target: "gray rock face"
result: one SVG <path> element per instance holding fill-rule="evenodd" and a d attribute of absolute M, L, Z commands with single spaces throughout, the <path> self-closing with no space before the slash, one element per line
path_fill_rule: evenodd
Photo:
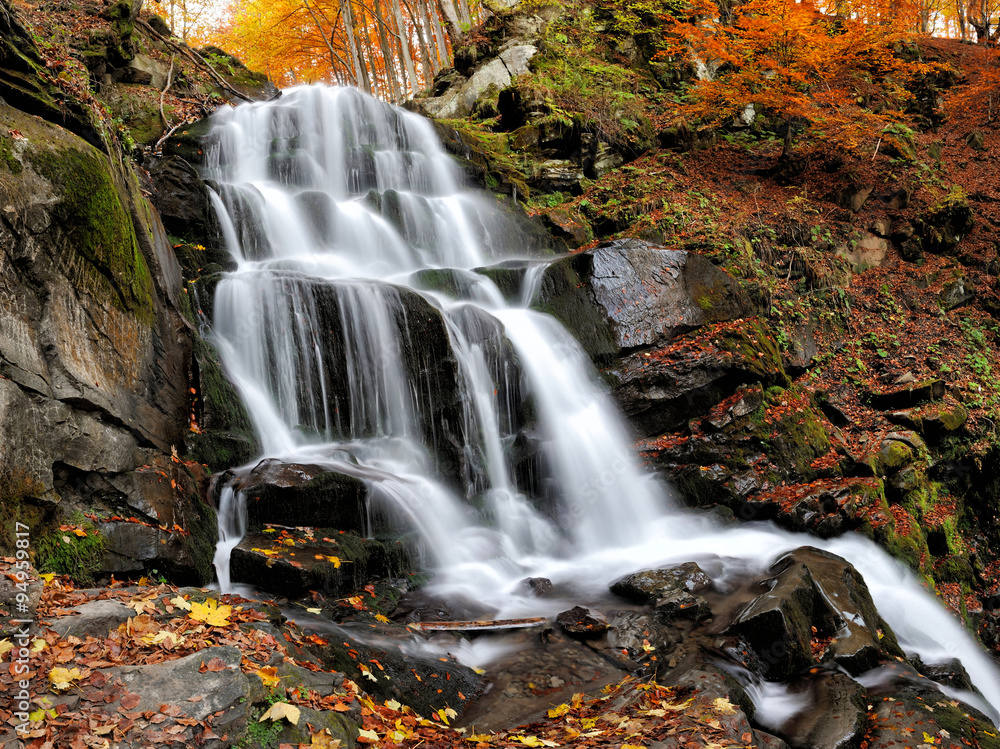
<path fill-rule="evenodd" d="M 428 116 L 440 119 L 447 119 L 464 117 L 470 114 L 477 99 L 493 85 L 499 90 L 510 85 L 514 77 L 528 72 L 527 64 L 537 52 L 537 47 L 531 44 L 513 44 L 502 51 L 499 56 L 485 63 L 466 80 L 458 76 L 455 83 L 441 95 L 435 98 L 420 100 L 418 104 L 423 113 Z"/>
<path fill-rule="evenodd" d="M 250 706 L 248 698 L 250 692 L 249 679 L 240 671 L 241 652 L 231 645 L 204 649 L 183 658 L 154 665 L 130 666 L 105 671 L 110 680 L 119 679 L 128 692 L 138 695 L 140 699 L 134 710 L 140 712 L 151 710 L 158 713 L 161 705 L 177 705 L 187 717 L 200 721 L 218 711 L 222 714 L 212 720 L 213 730 L 220 736 L 228 732 L 237 737 L 248 722 Z M 220 659 L 225 667 L 217 671 L 209 669 L 202 673 L 200 667 L 216 658 Z M 191 697 L 202 697 L 196 702 L 189 701 Z M 166 722 L 159 725 L 161 730 L 168 726 Z"/>
<path fill-rule="evenodd" d="M 60 618 L 52 624 L 51 629 L 62 637 L 73 636 L 83 639 L 88 636 L 103 638 L 120 625 L 136 615 L 134 610 L 115 600 L 95 600 L 73 607 L 78 615 L 69 615 Z"/>
<path fill-rule="evenodd" d="M 56 504 L 145 515 L 145 520 L 189 529 L 202 514 L 191 475 L 172 467 L 174 485 L 144 472 L 143 467 L 183 450 L 190 412 L 191 333 L 184 315 L 181 270 L 159 219 L 131 173 L 118 174 L 102 153 L 66 131 L 3 105 L 0 109 L 0 126 L 24 135 L 13 143 L 0 205 L 0 456 L 25 470 L 41 486 L 30 500 L 50 512 Z M 187 565 L 187 578 L 206 576 L 207 558 Z"/>
<path fill-rule="evenodd" d="M 668 250 L 639 240 L 616 240 L 590 251 L 557 259 L 545 273 L 536 306 L 554 315 L 575 334 L 591 355 L 600 359 L 618 355 L 643 346 L 660 345 L 676 335 L 705 324 L 747 316 L 751 311 L 749 303 L 729 276 L 701 256 L 688 252 Z"/>

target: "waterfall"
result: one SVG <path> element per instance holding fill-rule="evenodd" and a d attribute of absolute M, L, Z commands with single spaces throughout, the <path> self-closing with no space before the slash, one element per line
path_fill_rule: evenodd
<path fill-rule="evenodd" d="M 212 333 L 228 374 L 248 407 L 267 457 L 345 467 L 380 478 L 371 485 L 383 508 L 423 537 L 432 593 L 481 601 L 502 616 L 550 614 L 566 603 L 521 595 L 518 583 L 527 577 L 546 577 L 579 593 L 606 591 L 609 580 L 640 568 L 698 559 L 718 581 L 741 572 L 762 572 L 778 554 L 805 544 L 823 547 L 850 560 L 864 576 L 881 614 L 895 630 L 904 649 L 931 663 L 959 657 L 988 702 L 962 695 L 996 718 L 1000 704 L 1000 674 L 967 633 L 897 562 L 859 536 L 823 541 L 756 524 L 727 529 L 677 509 L 665 487 L 641 470 L 632 451 L 626 426 L 582 349 L 554 319 L 527 309 L 541 278 L 542 266 L 527 262 L 519 305 L 507 303 L 493 282 L 473 269 L 518 256 L 501 213 L 490 199 L 462 187 L 460 172 L 440 146 L 428 121 L 347 88 L 292 88 L 274 102 L 249 104 L 217 112 L 207 155 L 207 176 L 219 186 L 213 201 L 237 268 L 217 285 Z M 228 487 L 223 494 L 223 529 L 217 560 L 222 586 L 229 553 L 241 533 L 240 495 Z M 529 470 L 519 469 L 511 457 L 527 443 L 541 446 Z"/>

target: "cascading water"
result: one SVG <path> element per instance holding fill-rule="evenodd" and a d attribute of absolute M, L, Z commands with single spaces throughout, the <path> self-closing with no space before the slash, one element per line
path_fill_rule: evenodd
<path fill-rule="evenodd" d="M 643 567 L 698 559 L 721 585 L 730 576 L 765 569 L 776 555 L 807 543 L 846 557 L 861 571 L 880 610 L 906 649 L 930 663 L 960 657 L 985 699 L 962 697 L 997 718 L 1000 704 L 1000 674 L 962 629 L 901 567 L 871 543 L 851 537 L 821 543 L 759 524 L 726 530 L 672 508 L 666 489 L 637 467 L 624 424 L 579 346 L 553 319 L 527 309 L 541 274 L 537 265 L 525 270 L 519 306 L 508 304 L 492 281 L 473 269 L 509 255 L 504 219 L 492 202 L 460 186 L 459 174 L 424 119 L 346 89 L 306 87 L 288 90 L 278 101 L 239 106 L 216 114 L 207 174 L 221 186 L 214 201 L 224 236 L 239 267 L 218 284 L 214 306 L 214 336 L 228 373 L 247 403 L 267 457 L 317 464 L 367 477 L 380 500 L 423 538 L 435 594 L 481 601 L 502 616 L 552 614 L 564 603 L 517 594 L 524 577 L 545 576 L 580 593 L 604 590 L 611 579 Z M 536 486 L 515 471 L 510 458 L 529 403 L 543 457 Z M 220 535 L 220 584 L 226 585 L 228 557 L 241 525 L 229 519 Z M 240 506 L 239 495 L 228 487 L 221 515 Z M 527 494 L 545 495 L 544 512 Z"/>

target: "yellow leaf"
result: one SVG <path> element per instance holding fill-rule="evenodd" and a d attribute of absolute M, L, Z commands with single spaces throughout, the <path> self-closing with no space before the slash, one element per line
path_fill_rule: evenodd
<path fill-rule="evenodd" d="M 79 669 L 75 667 L 71 670 L 61 667 L 54 667 L 49 673 L 49 678 L 53 689 L 59 691 L 67 689 L 71 686 L 71 682 L 77 680 L 81 677 L 81 673 Z"/>
<path fill-rule="evenodd" d="M 295 540 L 291 538 L 288 538 L 284 539 L 283 544 L 290 547 L 295 546 Z"/>
<path fill-rule="evenodd" d="M 310 613 L 317 614 L 321 614 L 323 609 L 319 608 L 307 608 L 306 611 Z"/>
<path fill-rule="evenodd" d="M 367 678 L 373 681 L 377 681 L 377 679 L 365 665 L 359 663 L 359 667 L 363 675 Z"/>
<path fill-rule="evenodd" d="M 140 577 L 137 583 L 138 586 L 146 586 L 148 583 L 148 577 L 144 576 Z"/>
<path fill-rule="evenodd" d="M 375 742 L 379 740 L 378 734 L 373 730 L 359 730 L 359 738 L 364 738 L 370 741 Z"/>
<path fill-rule="evenodd" d="M 0 656 L 2 656 L 14 648 L 13 643 L 8 639 L 0 640 Z"/>
<path fill-rule="evenodd" d="M 187 611 L 191 611 L 191 604 L 182 596 L 179 595 L 174 598 L 168 600 L 174 606 L 182 610 Z"/>
<path fill-rule="evenodd" d="M 399 711 L 401 707 L 401 703 L 395 700 L 389 700 L 385 702 L 385 706 L 394 711 Z"/>
<path fill-rule="evenodd" d="M 936 737 L 932 736 L 925 731 L 923 733 L 924 742 L 927 744 L 934 745 L 937 741 Z"/>
<path fill-rule="evenodd" d="M 229 625 L 228 617 L 231 615 L 231 607 L 227 605 L 218 606 L 217 602 L 213 599 L 209 599 L 203 604 L 195 602 L 191 602 L 191 610 L 188 616 L 193 619 L 204 622 L 212 626 L 224 627 Z"/>
<path fill-rule="evenodd" d="M 290 724 L 297 725 L 300 715 L 300 709 L 286 702 L 277 702 L 270 707 L 260 718 L 258 722 L 262 722 L 268 720 L 275 722 L 282 719 L 286 719 Z"/>
<path fill-rule="evenodd" d="M 45 640 L 38 638 L 36 638 L 32 643 L 30 650 L 34 653 L 37 653 L 43 650 L 48 646 Z"/>
<path fill-rule="evenodd" d="M 334 739 L 328 728 L 321 731 L 315 734 L 311 737 L 311 746 L 317 749 L 339 749 L 342 743 L 340 739 Z"/>
<path fill-rule="evenodd" d="M 137 615 L 142 615 L 146 610 L 155 610 L 155 604 L 152 599 L 134 599 L 128 603 L 127 606 L 135 611 Z"/>
<path fill-rule="evenodd" d="M 263 667 L 255 672 L 260 678 L 265 686 L 269 688 L 276 686 L 281 681 L 277 675 L 277 667 Z"/>
<path fill-rule="evenodd" d="M 145 644 L 154 645 L 163 645 L 168 649 L 176 647 L 184 642 L 183 636 L 173 632 L 162 630 L 154 634 L 145 634 L 141 639 Z"/>
<path fill-rule="evenodd" d="M 44 582 L 46 585 L 52 582 L 55 577 L 55 573 L 42 573 L 38 575 Z"/>
<path fill-rule="evenodd" d="M 533 747 L 555 747 L 560 746 L 558 743 L 553 741 L 539 738 L 536 736 L 533 735 L 529 736 L 514 736 L 513 739 L 520 742 L 526 746 Z"/>
<path fill-rule="evenodd" d="M 564 703 L 547 711 L 548 718 L 558 718 L 566 714 L 570 711 L 570 705 Z"/>
<path fill-rule="evenodd" d="M 719 697 L 714 700 L 713 706 L 716 711 L 725 715 L 731 714 L 735 714 L 737 711 L 736 707 L 725 697 Z"/>
<path fill-rule="evenodd" d="M 268 533 L 273 533 L 277 532 L 276 529 L 272 528 L 265 528 L 263 531 L 263 532 Z"/>
<path fill-rule="evenodd" d="M 389 623 L 390 620 L 385 616 L 381 614 L 376 614 L 375 617 L 376 620 L 383 623 Z"/>
<path fill-rule="evenodd" d="M 87 537 L 88 533 L 84 530 L 79 528 L 75 528 L 74 530 L 73 528 L 73 533 L 79 537 Z"/>
<path fill-rule="evenodd" d="M 326 559 L 333 564 L 335 568 L 339 568 L 341 565 L 341 560 L 336 556 L 326 556 Z"/>
<path fill-rule="evenodd" d="M 474 734 L 465 738 L 465 740 L 474 743 L 490 743 L 493 737 L 492 735 L 484 734 Z"/>

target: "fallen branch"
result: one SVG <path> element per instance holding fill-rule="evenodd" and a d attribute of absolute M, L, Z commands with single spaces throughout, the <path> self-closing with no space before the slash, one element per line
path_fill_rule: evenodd
<path fill-rule="evenodd" d="M 164 37 L 155 30 L 145 21 L 137 18 L 138 23 L 157 39 L 168 45 L 186 56 L 197 66 L 209 74 L 222 89 L 245 101 L 253 100 L 237 90 L 226 81 L 205 58 L 185 45 L 178 44 L 172 40 Z"/>
<path fill-rule="evenodd" d="M 166 93 L 171 87 L 176 55 L 172 55 L 170 67 L 166 84 L 160 95 L 159 104 L 159 110 L 162 122 L 165 129 L 166 130 L 170 129 L 170 124 L 166 117 L 164 109 L 164 101 Z"/>

